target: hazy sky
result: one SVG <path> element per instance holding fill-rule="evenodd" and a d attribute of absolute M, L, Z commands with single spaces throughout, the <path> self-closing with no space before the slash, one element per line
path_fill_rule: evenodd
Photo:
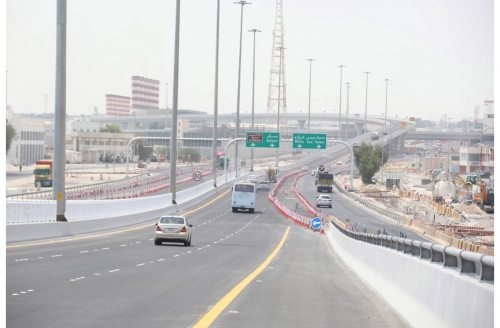
<path fill-rule="evenodd" d="M 366 75 L 362 73 L 370 70 L 368 90 L 368 114 L 383 114 L 385 103 L 385 78 L 390 79 L 388 91 L 388 115 L 438 118 L 443 113 L 456 120 L 472 116 L 475 105 L 480 105 L 482 113 L 484 100 L 493 98 L 493 17 L 493 0 L 376 0 L 324 1 L 283 0 L 287 102 L 287 112 L 308 112 L 309 63 L 305 59 L 313 57 L 311 113 L 327 112 L 338 115 L 340 79 L 340 64 L 346 65 L 343 71 L 343 83 L 350 82 L 350 113 L 365 113 Z M 105 110 L 105 93 L 131 96 L 131 75 L 138 75 L 161 80 L 160 108 L 165 108 L 166 83 L 169 83 L 168 100 L 171 107 L 172 95 L 175 22 L 175 0 L 68 0 L 67 43 L 67 114 L 91 114 L 95 105 L 102 114 Z M 6 69 L 8 73 L 8 102 L 16 112 L 44 113 L 45 108 L 44 94 L 48 95 L 48 112 L 54 111 L 56 30 L 56 0 L 6 0 Z M 190 0 L 181 2 L 179 108 L 213 112 L 214 104 L 216 1 Z M 253 34 L 246 31 L 255 27 L 263 31 L 257 34 L 255 112 L 266 113 L 276 4 L 271 0 L 255 0 L 244 7 L 241 91 L 240 113 L 251 112 Z M 240 18 L 241 7 L 228 0 L 221 0 L 219 95 L 219 114 L 236 112 Z M 346 88 L 343 84 L 342 111 L 346 108 Z"/>

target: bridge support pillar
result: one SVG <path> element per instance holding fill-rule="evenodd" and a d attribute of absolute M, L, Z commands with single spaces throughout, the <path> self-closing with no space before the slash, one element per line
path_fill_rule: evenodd
<path fill-rule="evenodd" d="M 364 123 L 356 123 L 356 136 L 359 136 L 363 134 L 364 132 L 363 127 L 364 129 Z"/>
<path fill-rule="evenodd" d="M 303 130 L 305 127 L 306 120 L 298 120 L 298 122 L 299 130 Z"/>
<path fill-rule="evenodd" d="M 404 153 L 404 148 L 405 138 L 406 134 L 401 135 L 398 139 L 399 143 L 398 141 L 398 152 L 400 153 Z"/>

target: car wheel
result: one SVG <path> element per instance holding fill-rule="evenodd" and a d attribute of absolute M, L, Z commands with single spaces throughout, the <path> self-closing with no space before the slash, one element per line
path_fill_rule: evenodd
<path fill-rule="evenodd" d="M 331 208 L 332 208 L 332 205 L 328 206 Z"/>
<path fill-rule="evenodd" d="M 184 246 L 189 246 L 189 241 L 184 241 L 183 245 L 184 243 Z"/>
<path fill-rule="evenodd" d="M 157 245 L 161 245 L 162 244 L 161 240 L 156 240 L 156 238 L 154 242 L 156 246 Z"/>
<path fill-rule="evenodd" d="M 254 213 L 254 209 L 249 209 L 250 214 L 251 213 Z"/>
<path fill-rule="evenodd" d="M 237 210 L 236 208 L 232 208 L 232 212 L 234 213 L 238 211 Z"/>
<path fill-rule="evenodd" d="M 190 237 L 188 242 L 188 246 L 191 246 L 191 237 Z"/>

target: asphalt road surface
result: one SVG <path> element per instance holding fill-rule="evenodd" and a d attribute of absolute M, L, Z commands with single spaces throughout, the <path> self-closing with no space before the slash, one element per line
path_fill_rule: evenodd
<path fill-rule="evenodd" d="M 267 192 L 257 193 L 257 213 L 232 213 L 230 207 L 230 191 L 206 201 L 203 208 L 186 211 L 190 223 L 194 225 L 191 247 L 175 244 L 153 245 L 153 222 L 117 230 L 56 240 L 8 245 L 6 253 L 6 327 L 189 327 L 211 321 L 213 327 L 350 327 L 403 327 L 407 325 L 391 307 L 345 266 L 332 249 L 325 236 L 294 225 L 280 215 L 267 200 Z M 206 314 L 228 295 L 235 297 L 218 315 L 208 320 Z M 237 294 L 231 292 L 267 260 L 271 261 Z"/>

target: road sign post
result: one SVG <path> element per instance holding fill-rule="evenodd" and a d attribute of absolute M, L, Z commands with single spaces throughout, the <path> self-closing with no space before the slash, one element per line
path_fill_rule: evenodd
<path fill-rule="evenodd" d="M 280 148 L 280 140 L 281 140 L 279 132 L 246 132 L 246 137 L 245 139 L 247 148 Z"/>
<path fill-rule="evenodd" d="M 322 226 L 322 222 L 321 218 L 317 217 L 316 217 L 312 219 L 311 224 L 311 228 L 312 228 L 315 233 L 317 229 L 318 231 Z"/>
<path fill-rule="evenodd" d="M 327 142 L 326 133 L 293 133 L 292 138 L 292 148 L 295 149 L 318 149 L 316 150 L 326 149 Z"/>
<path fill-rule="evenodd" d="M 193 173 L 192 177 L 194 181 L 199 181 L 201 180 L 203 176 L 201 172 L 197 171 L 193 172 Z M 198 184 L 196 184 L 197 194 L 198 196 Z"/>

